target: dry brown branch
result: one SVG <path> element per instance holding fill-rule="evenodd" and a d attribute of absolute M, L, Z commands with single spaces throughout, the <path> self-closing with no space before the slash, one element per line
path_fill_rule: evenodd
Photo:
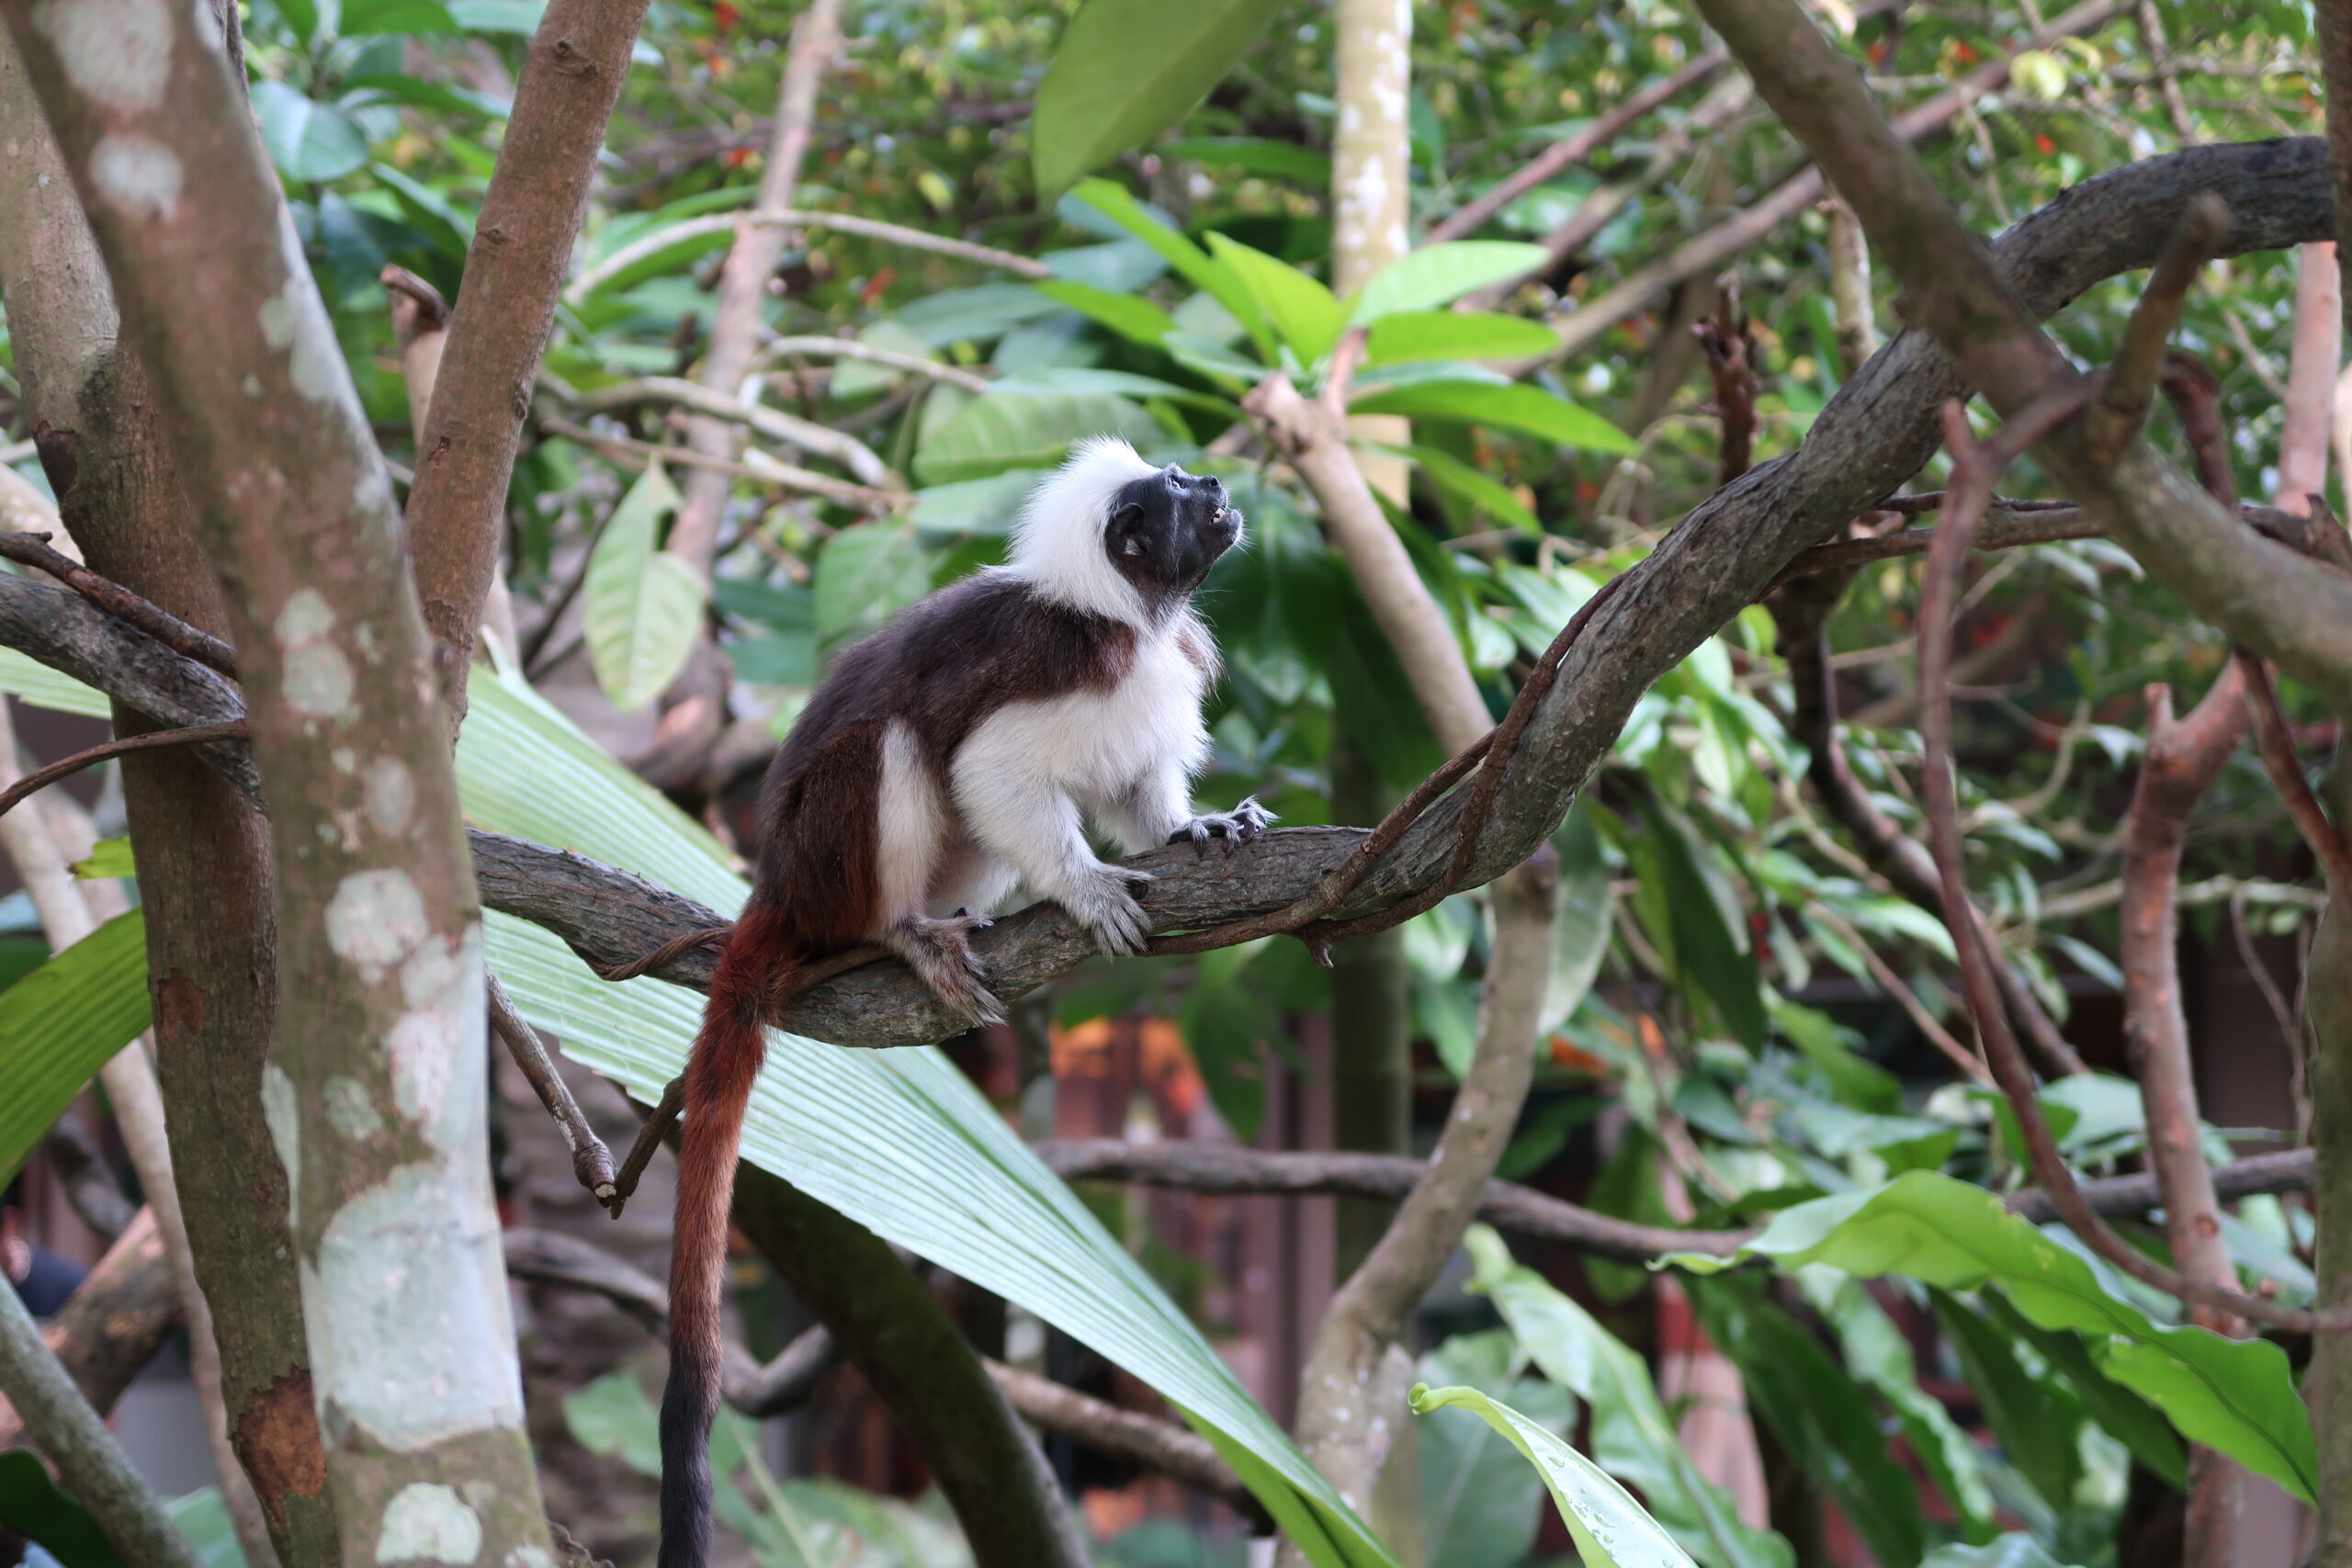
<path fill-rule="evenodd" d="M 1718 73 L 1729 61 L 1723 51 L 1710 50 L 1610 107 L 1571 135 L 1552 143 L 1516 170 L 1431 227 L 1422 243 L 1432 243 L 1468 238 L 1516 197 L 1572 167 L 1609 143 L 1638 119 Z"/>
<path fill-rule="evenodd" d="M 0 792 L 0 815 L 5 815 L 26 798 L 57 781 L 108 760 L 130 752 L 159 748 L 204 744 L 249 738 L 249 728 L 243 720 L 225 723 L 142 733 L 110 739 L 17 778 Z"/>
<path fill-rule="evenodd" d="M 186 623 L 50 546 L 50 534 L 34 532 L 0 532 L 0 557 L 41 570 L 111 615 L 132 625 L 180 654 L 233 680 L 238 675 L 234 650 L 226 643 Z"/>
<path fill-rule="evenodd" d="M 2352 888 L 2352 847 L 2329 819 L 2305 775 L 2295 741 L 2280 708 L 2271 671 L 2260 660 L 2241 649 L 2235 658 L 2244 673 L 2246 703 L 2251 710 L 2260 754 L 2267 773 L 2299 833 L 2321 866 L 2332 889 Z"/>
<path fill-rule="evenodd" d="M 1718 287 L 1719 308 L 1715 318 L 1701 322 L 1694 330 L 1705 358 L 1713 392 L 1713 407 L 1721 424 L 1716 484 L 1731 483 L 1751 467 L 1758 420 L 1756 402 L 1760 385 L 1751 360 L 1756 344 L 1751 325 L 1740 303 L 1736 276 L 1727 276 Z"/>
<path fill-rule="evenodd" d="M 779 103 L 754 203 L 741 221 L 720 273 L 716 305 L 696 381 L 722 400 L 739 400 L 758 349 L 766 297 L 791 231 L 771 220 L 792 207 L 824 75 L 842 46 L 839 26 L 842 0 L 813 0 L 791 24 Z M 667 552 L 707 578 L 716 553 L 730 480 L 708 468 L 686 475 L 680 510 L 664 547 Z M 724 459 L 735 456 L 738 423 L 704 415 L 686 420 L 685 446 L 704 457 Z M 862 472 L 859 478 L 878 485 L 879 479 Z"/>
<path fill-rule="evenodd" d="M 842 337 L 794 335 L 771 338 L 762 346 L 754 366 L 771 365 L 786 356 L 804 355 L 812 358 L 848 358 L 916 375 L 978 394 L 986 393 L 992 384 L 988 378 L 943 361 L 872 345 L 854 339 Z"/>
<path fill-rule="evenodd" d="M 595 1133 L 533 1029 L 494 975 L 485 977 L 489 1023 L 563 1135 L 578 1180 L 602 1203 L 614 1197 L 614 1172 L 610 1151 Z"/>
<path fill-rule="evenodd" d="M 600 432 L 552 413 L 542 413 L 537 421 L 543 431 L 594 448 L 632 471 L 642 471 L 649 461 L 709 468 L 731 477 L 811 494 L 872 511 L 888 511 L 907 506 L 910 497 L 861 486 L 831 476 L 763 457 L 758 464 L 710 458 L 684 447 L 663 446 L 619 434 Z"/>
<path fill-rule="evenodd" d="M 2200 193 L 2190 204 L 2177 232 L 2160 258 L 2128 320 L 2113 360 L 2103 374 L 2098 396 L 2085 414 L 2086 453 L 2093 462 L 2110 467 L 2138 436 L 2152 404 L 2165 364 L 2170 342 L 2197 278 L 2226 237 L 2230 214 L 2218 194 Z M 2222 505 L 2232 504 L 2233 496 L 2219 496 Z"/>
<path fill-rule="evenodd" d="M 1952 761 L 1949 688 L 1952 615 L 1970 534 L 2001 472 L 2016 454 L 2077 412 L 2096 389 L 2092 382 L 2075 378 L 2023 411 L 1991 444 L 1976 442 L 1956 400 L 1945 407 L 1946 437 L 1952 457 L 1952 496 L 1923 581 L 1920 622 L 1921 729 L 1928 757 L 1923 782 L 1931 845 L 1948 910 L 1967 908 L 1968 896 Z M 2289 1309 L 2234 1289 L 2187 1277 L 2152 1261 L 2113 1232 L 2082 1197 L 2075 1179 L 2057 1149 L 2031 1071 L 2009 1030 L 2000 998 L 1989 944 L 1975 920 L 1950 921 L 1966 992 L 1990 1064 L 2017 1120 L 2034 1173 L 2063 1221 L 2103 1259 L 2132 1277 L 2193 1304 L 2301 1331 L 2352 1326 L 2352 1314 L 2325 1315 Z"/>
<path fill-rule="evenodd" d="M 1044 1429 L 1138 1465 L 1222 1503 L 1242 1517 L 1254 1535 L 1272 1535 L 1274 1526 L 1262 1506 L 1205 1438 L 1169 1420 L 1135 1412 L 1080 1393 L 1039 1375 L 993 1359 L 984 1359 L 985 1369 L 1016 1411 Z"/>
<path fill-rule="evenodd" d="M 506 496 L 521 433 L 610 117 L 623 85 L 649 0 L 551 0 L 525 55 L 504 137 L 479 218 L 433 385 L 430 411 L 416 430 L 416 472 L 405 513 L 416 582 L 452 722 L 464 716 L 466 674 L 500 554 Z"/>

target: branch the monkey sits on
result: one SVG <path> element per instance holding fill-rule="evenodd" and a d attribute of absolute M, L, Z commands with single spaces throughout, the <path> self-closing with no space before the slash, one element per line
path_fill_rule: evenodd
<path fill-rule="evenodd" d="M 967 937 L 1019 885 L 1064 907 L 1110 954 L 1137 952 L 1148 931 L 1135 892 L 1148 874 L 1098 860 L 1084 833 L 1087 818 L 1130 852 L 1172 841 L 1239 843 L 1261 837 L 1271 816 L 1249 799 L 1228 813 L 1193 814 L 1189 784 L 1209 753 L 1201 705 L 1218 666 L 1213 639 L 1190 605 L 1193 592 L 1243 530 L 1219 479 L 1148 465 L 1122 439 L 1088 440 L 1031 494 L 1013 531 L 1009 561 L 936 592 L 837 660 L 794 725 L 763 784 L 754 886 L 721 952 L 687 1071 L 671 1278 L 672 1367 L 662 1409 L 662 1568 L 707 1568 L 711 1550 L 711 1483 L 706 1445 L 720 1393 L 722 1269 L 739 1142 L 773 1004 L 801 964 L 868 942 L 893 951 L 952 1009 L 978 1023 L 1001 1014 Z"/>

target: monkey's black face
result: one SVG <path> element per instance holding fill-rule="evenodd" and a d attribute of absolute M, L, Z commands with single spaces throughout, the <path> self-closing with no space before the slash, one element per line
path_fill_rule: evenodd
<path fill-rule="evenodd" d="M 1154 607 L 1186 596 L 1201 583 L 1216 559 L 1239 539 L 1243 519 L 1229 504 L 1223 482 L 1214 477 L 1193 476 L 1171 465 L 1158 473 L 1128 482 L 1114 500 L 1103 542 L 1112 563 Z"/>

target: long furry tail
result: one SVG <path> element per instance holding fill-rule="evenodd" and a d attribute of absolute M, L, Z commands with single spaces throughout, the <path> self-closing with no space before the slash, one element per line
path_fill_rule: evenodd
<path fill-rule="evenodd" d="M 661 1411 L 661 1536 L 658 1568 L 707 1568 L 713 1543 L 713 1492 L 707 1444 L 721 1395 L 723 1294 L 731 1202 L 740 1141 L 752 1089 L 764 1057 L 767 1002 L 794 960 L 779 951 L 774 918 L 757 907 L 745 909 L 718 960 L 701 1028 L 687 1066 L 671 1270 L 670 1371 Z"/>

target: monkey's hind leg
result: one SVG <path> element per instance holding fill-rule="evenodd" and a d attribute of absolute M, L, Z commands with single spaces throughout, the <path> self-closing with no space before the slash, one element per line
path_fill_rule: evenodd
<path fill-rule="evenodd" d="M 956 1011 L 979 1024 L 1001 1021 L 1004 1008 L 985 987 L 986 970 L 969 945 L 967 932 L 993 923 L 960 911 L 946 919 L 910 914 L 894 922 L 880 934 L 880 943 L 903 960 L 941 1000 Z"/>

